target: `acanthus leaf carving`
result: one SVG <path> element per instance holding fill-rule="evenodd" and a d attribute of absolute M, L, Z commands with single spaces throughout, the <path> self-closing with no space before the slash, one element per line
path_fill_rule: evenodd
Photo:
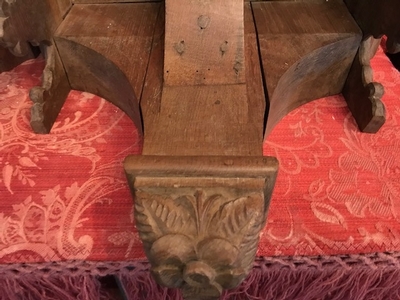
<path fill-rule="evenodd" d="M 160 195 L 160 190 L 136 189 L 135 210 L 136 224 L 145 247 L 147 255 L 153 266 L 152 271 L 158 282 L 170 287 L 180 287 L 189 294 L 197 293 L 202 290 L 201 297 L 214 298 L 221 294 L 223 289 L 235 287 L 244 279 L 252 265 L 256 251 L 260 231 L 264 223 L 264 200 L 263 193 L 251 192 L 244 196 L 236 192 L 225 192 L 219 193 L 212 189 L 182 189 L 181 194 L 176 195 L 177 191 L 161 191 L 171 196 Z"/>
<path fill-rule="evenodd" d="M 172 198 L 166 196 L 156 195 L 151 195 L 145 192 L 136 191 L 135 212 L 136 225 L 140 234 L 141 239 L 147 248 L 157 240 L 163 236 L 170 234 L 182 234 L 188 232 L 194 232 L 194 223 L 193 216 L 181 205 L 176 205 Z M 182 203 L 184 199 L 178 199 L 177 203 Z"/>

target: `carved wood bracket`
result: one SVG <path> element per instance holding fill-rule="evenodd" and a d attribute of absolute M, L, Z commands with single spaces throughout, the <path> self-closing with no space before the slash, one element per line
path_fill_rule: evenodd
<path fill-rule="evenodd" d="M 245 278 L 252 266 L 258 245 L 259 234 L 264 225 L 278 166 L 276 158 L 260 157 L 180 157 L 157 156 L 129 156 L 124 163 L 130 186 L 134 194 L 135 202 L 135 215 L 136 225 L 144 245 L 146 254 L 152 265 L 152 272 L 158 283 L 168 287 L 181 288 L 185 298 L 196 299 L 211 299 L 218 298 L 223 290 L 235 287 Z"/>

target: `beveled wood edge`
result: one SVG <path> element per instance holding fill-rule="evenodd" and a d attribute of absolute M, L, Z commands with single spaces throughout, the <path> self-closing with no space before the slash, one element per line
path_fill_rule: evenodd
<path fill-rule="evenodd" d="M 200 176 L 214 176 L 230 178 L 231 177 L 253 177 L 268 176 L 276 172 L 279 164 L 277 159 L 273 157 L 243 156 L 169 156 L 147 155 L 131 155 L 126 157 L 123 164 L 126 172 L 134 176 L 140 176 L 163 177 L 167 174 L 170 176 L 189 177 Z"/>

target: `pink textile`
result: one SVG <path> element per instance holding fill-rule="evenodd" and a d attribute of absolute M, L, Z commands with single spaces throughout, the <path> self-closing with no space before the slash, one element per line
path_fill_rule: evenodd
<path fill-rule="evenodd" d="M 116 261 L 145 259 L 132 216 L 132 201 L 123 171 L 122 161 L 129 154 L 139 154 L 141 145 L 132 122 L 124 113 L 106 101 L 90 94 L 72 91 L 49 135 L 35 135 L 29 127 L 29 89 L 38 84 L 44 62 L 40 59 L 29 61 L 9 72 L 0 75 L 0 263 L 64 261 L 75 259 L 97 261 Z M 342 96 L 336 96 L 320 99 L 298 108 L 283 119 L 271 133 L 264 145 L 264 154 L 275 156 L 280 160 L 280 169 L 266 227 L 262 233 L 258 256 L 293 255 L 329 255 L 400 251 L 400 76 L 380 49 L 373 61 L 375 80 L 383 83 L 386 91 L 383 101 L 387 110 L 387 122 L 376 135 L 359 133 Z"/>

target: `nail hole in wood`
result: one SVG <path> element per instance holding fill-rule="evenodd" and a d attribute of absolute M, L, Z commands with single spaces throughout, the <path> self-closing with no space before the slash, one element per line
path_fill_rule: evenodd
<path fill-rule="evenodd" d="M 222 57 L 228 50 L 228 41 L 224 41 L 220 46 L 220 49 L 219 49 Z"/>
<path fill-rule="evenodd" d="M 175 44 L 174 47 L 174 48 L 179 55 L 182 55 L 184 53 L 185 49 L 185 44 L 184 40 L 179 41 L 181 42 Z"/>
<path fill-rule="evenodd" d="M 207 28 L 210 22 L 210 18 L 208 16 L 204 15 L 200 15 L 197 20 L 197 23 L 200 29 L 203 30 Z"/>

